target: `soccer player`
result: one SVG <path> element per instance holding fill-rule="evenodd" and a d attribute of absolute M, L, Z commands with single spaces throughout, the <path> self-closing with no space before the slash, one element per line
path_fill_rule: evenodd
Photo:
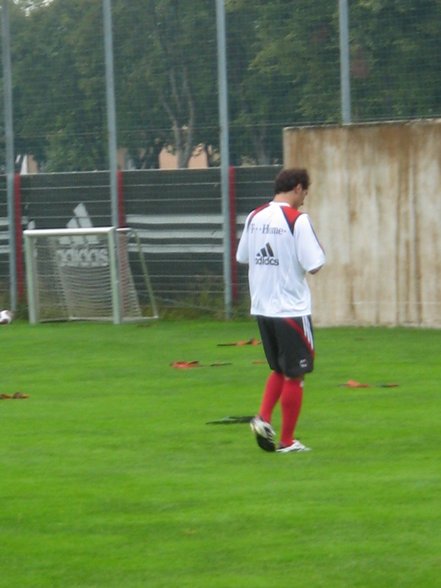
<path fill-rule="evenodd" d="M 284 453 L 310 450 L 295 437 L 295 429 L 302 406 L 304 375 L 312 371 L 314 362 L 314 344 L 311 317 L 311 296 L 305 275 L 317 273 L 325 262 L 325 253 L 317 238 L 307 214 L 299 211 L 308 193 L 310 182 L 309 173 L 304 169 L 283 169 L 275 179 L 273 200 L 255 209 L 248 215 L 236 254 L 237 261 L 248 265 L 248 275 L 251 300 L 251 315 L 256 316 L 266 358 L 272 371 L 266 383 L 258 415 L 251 422 L 251 428 L 255 435 L 258 444 L 263 450 Z M 280 443 L 276 449 L 275 432 L 271 424 L 273 410 L 279 400 L 281 409 L 281 428 Z"/>

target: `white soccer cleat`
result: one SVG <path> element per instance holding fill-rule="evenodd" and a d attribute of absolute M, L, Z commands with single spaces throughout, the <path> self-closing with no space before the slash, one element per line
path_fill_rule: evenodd
<path fill-rule="evenodd" d="M 276 449 L 275 442 L 275 438 L 276 434 L 270 423 L 263 420 L 260 416 L 256 416 L 250 421 L 250 425 L 251 429 L 255 435 L 257 443 L 261 449 L 270 452 L 274 452 Z"/>
<path fill-rule="evenodd" d="M 311 451 L 311 448 L 307 447 L 297 440 L 294 440 L 292 444 L 290 446 L 277 448 L 279 449 L 275 450 L 280 453 L 299 452 Z"/>

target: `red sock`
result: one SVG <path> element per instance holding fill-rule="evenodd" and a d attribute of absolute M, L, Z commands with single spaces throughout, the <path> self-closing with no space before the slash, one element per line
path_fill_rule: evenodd
<path fill-rule="evenodd" d="M 274 408 L 280 397 L 285 380 L 283 374 L 273 371 L 268 378 L 266 383 L 259 413 L 262 419 L 268 422 L 271 422 L 272 413 Z"/>
<path fill-rule="evenodd" d="M 281 439 L 280 440 L 282 446 L 287 446 L 291 445 L 294 439 L 294 433 L 298 418 L 301 410 L 303 394 L 303 380 L 298 380 L 291 379 L 287 380 L 284 380 L 284 383 L 280 399 L 281 403 L 282 421 Z"/>

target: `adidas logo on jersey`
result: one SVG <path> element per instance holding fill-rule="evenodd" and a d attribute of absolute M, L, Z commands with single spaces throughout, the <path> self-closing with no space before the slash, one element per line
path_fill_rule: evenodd
<path fill-rule="evenodd" d="M 274 253 L 269 243 L 268 243 L 257 253 L 255 261 L 256 265 L 268 265 L 279 266 L 279 259 L 275 258 Z"/>

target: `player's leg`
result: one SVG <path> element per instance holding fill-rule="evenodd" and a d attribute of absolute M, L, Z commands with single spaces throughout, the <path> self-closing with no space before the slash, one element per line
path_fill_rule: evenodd
<path fill-rule="evenodd" d="M 280 448 L 291 446 L 294 442 L 295 438 L 295 431 L 302 407 L 303 395 L 303 378 L 298 378 L 290 379 L 285 379 L 281 395 L 281 403 L 282 423 L 280 441 Z"/>
<path fill-rule="evenodd" d="M 314 353 L 313 331 L 310 317 L 299 317 L 301 318 L 284 319 L 280 320 L 277 325 L 280 352 L 280 364 L 285 377 L 280 398 L 282 417 L 282 425 L 279 451 L 283 452 L 292 451 L 303 451 L 307 449 L 295 437 L 295 431 L 302 407 L 303 397 L 304 374 L 313 371 Z"/>
<path fill-rule="evenodd" d="M 278 361 L 279 355 L 279 344 L 277 334 L 276 320 L 268 317 L 258 317 L 257 319 L 263 347 L 268 364 L 273 371 L 269 376 L 266 382 L 259 412 L 262 419 L 268 422 L 271 422 L 273 410 L 281 395 L 284 379 L 281 368 Z"/>
<path fill-rule="evenodd" d="M 259 414 L 263 420 L 271 423 L 273 410 L 280 398 L 285 379 L 282 373 L 273 371 L 269 376 L 266 383 L 260 407 Z"/>
<path fill-rule="evenodd" d="M 272 319 L 264 317 L 257 317 L 257 320 L 262 341 L 267 360 L 269 365 L 273 371 L 269 376 L 266 382 L 258 415 L 250 423 L 252 431 L 255 435 L 258 446 L 267 451 L 275 451 L 276 447 L 275 442 L 275 432 L 271 425 L 272 415 L 275 406 L 279 400 L 284 382 L 284 378 L 277 363 L 277 339 Z"/>

